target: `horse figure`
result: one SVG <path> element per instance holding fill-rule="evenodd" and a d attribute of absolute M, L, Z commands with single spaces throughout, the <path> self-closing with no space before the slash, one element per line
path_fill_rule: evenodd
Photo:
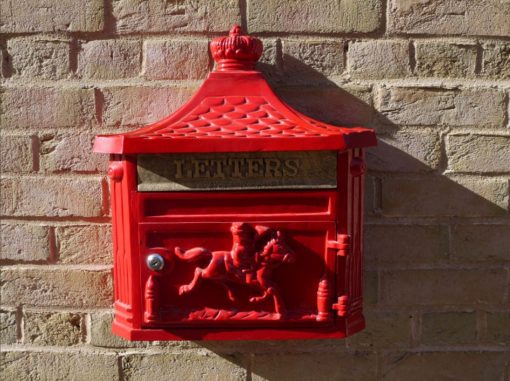
<path fill-rule="evenodd" d="M 273 297 L 275 313 L 280 320 L 286 315 L 285 306 L 277 284 L 270 279 L 274 269 L 284 263 L 291 263 L 295 261 L 295 254 L 286 244 L 280 231 L 261 226 L 254 227 L 246 223 L 232 223 L 231 230 L 233 238 L 233 248 L 229 251 L 213 251 L 200 247 L 185 250 L 176 246 L 174 250 L 176 256 L 183 261 L 189 262 L 207 258 L 209 262 L 206 268 L 195 268 L 194 276 L 190 283 L 179 287 L 179 296 L 192 291 L 201 279 L 213 280 L 224 287 L 230 300 L 236 303 L 236 298 L 230 287 L 233 284 L 241 284 L 260 291 L 261 295 L 252 297 L 248 300 L 253 303 L 260 302 L 270 297 Z"/>

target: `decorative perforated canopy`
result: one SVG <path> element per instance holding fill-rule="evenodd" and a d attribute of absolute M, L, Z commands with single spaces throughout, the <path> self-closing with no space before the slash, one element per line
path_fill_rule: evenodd
<path fill-rule="evenodd" d="M 228 37 L 221 37 L 212 41 L 210 46 L 213 57 L 217 62 L 217 70 L 211 73 L 191 100 L 174 113 L 160 121 L 134 131 L 113 135 L 98 135 L 95 140 L 94 152 L 121 154 L 191 152 L 239 152 L 262 151 L 328 150 L 342 150 L 359 147 L 373 146 L 377 143 L 373 130 L 359 127 L 349 128 L 334 126 L 314 120 L 298 112 L 279 99 L 271 89 L 260 72 L 253 70 L 262 52 L 262 44 L 260 40 L 249 36 L 241 35 L 240 27 L 236 25 L 232 29 Z"/>

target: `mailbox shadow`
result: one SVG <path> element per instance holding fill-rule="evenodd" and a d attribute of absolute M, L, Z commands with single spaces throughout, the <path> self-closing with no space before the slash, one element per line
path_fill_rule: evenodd
<path fill-rule="evenodd" d="M 468 217 L 508 217 L 508 206 L 498 205 L 479 195 L 476 190 L 445 175 L 448 165 L 445 153 L 444 137 L 434 128 L 417 128 L 404 132 L 406 128 L 394 124 L 373 106 L 374 88 L 348 85 L 342 88 L 315 69 L 290 56 L 284 56 L 278 65 L 259 64 L 259 68 L 264 74 L 277 94 L 286 102 L 300 112 L 313 118 L 340 126 L 363 126 L 375 129 L 378 135 L 378 147 L 367 149 L 368 172 L 366 178 L 366 230 L 379 223 L 391 223 L 398 224 L 410 218 L 417 224 L 436 225 L 454 224 L 458 212 L 469 209 Z M 345 340 L 328 339 L 322 340 L 195 342 L 188 345 L 204 348 L 247 370 L 247 379 L 278 381 L 287 380 L 331 380 L 376 378 L 362 372 L 375 368 L 375 352 L 379 344 L 375 343 L 375 338 L 384 337 L 385 324 L 370 324 L 372 314 L 377 312 L 380 302 L 377 298 L 377 276 L 366 277 L 365 309 L 368 322 L 366 331 Z M 368 259 L 366 269 L 373 274 L 384 268 L 384 264 L 395 260 L 384 256 L 393 251 L 406 251 L 399 240 L 394 240 L 392 248 L 385 248 Z M 414 141 L 409 145 L 413 132 L 419 133 L 425 143 Z M 389 341 L 386 348 L 406 349 L 403 345 Z M 418 152 L 420 157 L 415 157 L 406 151 L 406 146 L 411 151 Z M 427 133 L 438 135 L 434 138 L 427 137 Z M 409 341 L 412 334 L 409 326 Z"/>

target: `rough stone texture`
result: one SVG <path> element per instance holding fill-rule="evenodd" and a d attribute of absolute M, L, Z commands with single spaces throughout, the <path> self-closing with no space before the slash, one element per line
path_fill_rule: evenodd
<path fill-rule="evenodd" d="M 495 178 L 478 179 L 469 177 L 455 178 L 450 178 L 443 176 L 426 176 L 418 178 L 412 177 L 394 177 L 382 179 L 382 213 L 386 216 L 498 216 L 508 214 L 509 188 L 508 180 Z"/>
<path fill-rule="evenodd" d="M 2 190 L 3 202 L 0 209 L 2 214 L 13 216 L 45 216 L 58 217 L 75 216 L 90 217 L 102 215 L 102 190 L 101 179 L 91 178 L 76 179 L 72 178 L 48 178 L 26 177 L 24 178 L 7 178 L 2 181 Z"/>
<path fill-rule="evenodd" d="M 406 264 L 436 264 L 441 261 L 446 259 L 448 248 L 448 240 L 447 227 L 440 225 L 365 225 L 365 253 L 366 259 L 369 264 L 395 264 L 399 263 Z"/>
<path fill-rule="evenodd" d="M 211 64 L 208 50 L 208 40 L 199 41 L 187 40 L 148 40 L 144 42 L 144 60 L 143 75 L 148 79 L 169 79 L 173 80 L 204 79 L 208 73 Z"/>
<path fill-rule="evenodd" d="M 252 361 L 252 381 L 268 381 L 272 380 L 287 381 L 303 379 L 318 381 L 335 379 L 348 381 L 363 380 L 369 381 L 376 380 L 376 370 L 374 354 L 370 352 L 349 352 L 345 353 L 341 352 L 331 352 L 325 353 L 310 353 L 298 354 L 290 353 L 278 355 L 271 354 L 265 355 L 263 354 L 254 356 Z"/>
<path fill-rule="evenodd" d="M 90 344 L 97 347 L 116 348 L 130 348 L 134 347 L 139 348 L 145 348 L 150 346 L 151 342 L 144 341 L 140 342 L 134 341 L 128 341 L 112 333 L 111 328 L 113 317 L 113 312 L 95 312 L 90 315 Z"/>
<path fill-rule="evenodd" d="M 425 344 L 433 345 L 456 344 L 468 344 L 473 343 L 477 340 L 476 329 L 476 313 L 472 312 L 444 312 L 440 313 L 426 313 L 422 315 L 422 329 L 421 333 L 422 337 L 421 342 Z"/>
<path fill-rule="evenodd" d="M 474 44 L 466 42 L 465 44 L 460 43 L 428 42 L 415 42 L 416 67 L 415 71 L 417 75 L 428 77 L 428 76 L 437 77 L 466 77 L 473 76 L 475 72 L 477 56 L 477 49 Z"/>
<path fill-rule="evenodd" d="M 6 77 L 6 73 L 4 73 L 4 66 L 5 68 L 8 64 L 8 56 L 5 48 L 4 47 L 0 47 L 0 78 L 4 79 Z"/>
<path fill-rule="evenodd" d="M 76 225 L 74 226 L 58 226 L 56 230 L 56 235 L 58 255 L 59 262 L 65 264 L 112 264 L 112 236 L 110 226 L 104 225 Z"/>
<path fill-rule="evenodd" d="M 385 350 L 389 348 L 408 348 L 411 344 L 411 322 L 414 317 L 412 313 L 398 312 L 385 312 L 368 310 L 364 313 L 367 326 L 365 330 L 347 339 L 349 348 L 358 349 L 381 348 Z"/>
<path fill-rule="evenodd" d="M 224 355 L 224 358 L 208 353 L 203 354 L 195 352 L 187 354 L 156 354 L 152 355 L 144 354 L 135 354 L 125 355 L 122 359 L 122 364 L 125 381 L 133 381 L 142 379 L 145 381 L 154 381 L 163 379 L 176 380 L 183 380 L 185 379 L 190 381 L 207 379 L 213 381 L 241 381 L 246 379 L 246 370 L 241 366 L 237 365 L 238 359 L 233 356 Z"/>
<path fill-rule="evenodd" d="M 208 31 L 228 31 L 234 23 L 240 23 L 240 11 L 238 2 L 234 0 L 182 0 L 169 2 L 164 0 L 147 1 L 143 0 L 113 0 L 113 15 L 116 20 L 117 31 L 121 33 L 144 32 L 170 32 L 175 31 L 179 32 Z"/>
<path fill-rule="evenodd" d="M 28 343 L 38 345 L 46 345 L 67 346 L 79 344 L 82 340 L 83 324 L 83 315 L 78 313 L 66 312 L 46 312 L 26 311 L 24 314 L 24 326 L 23 339 L 24 343 Z"/>
<path fill-rule="evenodd" d="M 500 43 L 502 44 L 492 43 L 483 44 L 483 68 L 482 73 L 485 75 L 500 79 L 510 79 L 510 44 Z"/>
<path fill-rule="evenodd" d="M 441 144 L 439 131 L 435 129 L 421 128 L 418 130 L 401 129 L 388 136 L 382 135 L 378 135 L 378 146 L 367 150 L 367 164 L 371 170 L 391 172 L 429 172 L 437 169 L 441 161 Z"/>
<path fill-rule="evenodd" d="M 283 43 L 281 39 L 274 39 L 260 38 L 263 44 L 263 51 L 261 57 L 256 65 L 256 69 L 262 72 L 265 78 L 272 84 L 283 82 L 283 55 L 282 57 Z M 307 69 L 307 73 L 310 74 L 314 72 L 314 70 L 309 68 L 305 65 L 301 65 L 300 69 Z M 320 78 L 320 75 L 317 75 L 313 78 Z M 289 79 L 295 77 L 290 73 L 291 77 Z"/>
<path fill-rule="evenodd" d="M 510 172 L 510 135 L 487 135 L 460 134 L 456 135 L 450 135 L 448 139 L 447 151 L 448 161 L 448 169 L 458 172 L 470 172 L 493 173 Z"/>
<path fill-rule="evenodd" d="M 176 349 L 178 344 L 180 349 L 187 349 L 199 350 L 204 348 L 221 356 L 226 355 L 238 364 L 245 367 L 250 355 L 260 355 L 265 356 L 269 355 L 280 356 L 283 354 L 292 353 L 296 354 L 303 353 L 320 353 L 329 352 L 338 353 L 347 351 L 346 341 L 335 339 L 312 339 L 304 341 L 298 339 L 294 340 L 267 340 L 247 341 L 241 340 L 202 342 L 167 342 L 167 344 L 173 344 L 172 348 Z M 154 348 L 168 350 L 169 346 L 164 347 L 160 344 L 154 346 Z M 295 347 L 301 347 L 302 349 L 298 351 Z M 236 358 L 231 358 L 233 354 Z"/>
<path fill-rule="evenodd" d="M 2 107 L 3 113 L 1 123 L 2 128 L 54 128 L 88 126 L 95 122 L 95 112 L 94 89 L 89 89 L 50 87 L 7 87 L 2 94 Z"/>
<path fill-rule="evenodd" d="M 331 124 L 341 126 L 349 126 L 370 125 L 372 119 L 373 113 L 371 105 L 371 93 L 370 89 L 362 86 L 345 86 L 341 88 L 288 87 L 276 89 L 277 94 L 298 111 L 306 115 Z"/>
<path fill-rule="evenodd" d="M 378 178 L 373 178 L 370 174 L 366 174 L 364 184 L 364 217 L 367 218 L 374 216 L 380 207 L 379 197 L 376 198 L 376 192 L 379 193 L 379 184 L 380 182 Z"/>
<path fill-rule="evenodd" d="M 60 0 L 0 0 L 1 117 L 2 223 L 0 340 L 4 360 L 0 378 L 8 380 L 231 380 L 424 380 L 503 381 L 510 375 L 509 255 L 510 249 L 509 194 L 510 31 L 509 0 L 352 0 L 346 1 L 278 0 Z M 112 252 L 108 211 L 110 201 L 105 174 L 108 157 L 90 152 L 94 134 L 126 131 L 163 118 L 189 100 L 213 64 L 206 45 L 213 38 L 225 34 L 235 22 L 262 39 L 265 49 L 258 66 L 282 98 L 304 114 L 336 125 L 376 127 L 379 146 L 365 151 L 369 169 L 365 183 L 366 249 L 363 296 L 367 329 L 344 340 L 129 342 L 112 334 Z"/>
<path fill-rule="evenodd" d="M 487 339 L 489 342 L 501 345 L 509 347 L 507 346 L 510 341 L 510 312 L 487 312 Z"/>
<path fill-rule="evenodd" d="M 108 158 L 104 155 L 99 155 L 92 151 L 93 141 L 96 134 L 92 132 L 84 132 L 74 131 L 70 132 L 64 131 L 53 133 L 42 133 L 40 136 L 40 165 L 41 169 L 47 172 L 96 172 L 105 173 L 108 166 Z"/>
<path fill-rule="evenodd" d="M 501 91 L 493 90 L 451 90 L 436 88 L 414 88 L 392 87 L 382 87 L 378 94 L 376 107 L 381 114 L 382 122 L 406 125 L 427 126 L 441 125 L 460 126 L 471 126 L 480 127 L 484 126 L 503 127 L 505 119 L 505 106 L 504 95 Z"/>
<path fill-rule="evenodd" d="M 19 262 L 26 261 L 46 261 L 50 255 L 49 240 L 49 231 L 47 226 L 23 224 L 2 224 L 0 228 L 1 230 L 2 247 L 1 254 L 1 259 Z"/>
<path fill-rule="evenodd" d="M 330 0 L 318 2 L 311 0 L 302 1 L 254 0 L 248 0 L 248 29 L 251 33 L 256 32 L 314 32 L 323 33 L 358 32 L 362 33 L 375 31 L 382 25 L 382 2 L 378 0 L 365 0 L 342 2 Z"/>
<path fill-rule="evenodd" d="M 365 270 L 363 278 L 364 283 L 363 284 L 363 290 L 364 294 L 363 296 L 365 305 L 372 306 L 376 305 L 379 301 L 379 277 L 378 272 L 375 271 Z"/>
<path fill-rule="evenodd" d="M 62 380 L 85 381 L 95 380 L 108 381 L 119 381 L 119 373 L 116 354 L 112 353 L 72 352 L 67 351 L 65 352 L 33 350 L 14 350 L 1 353 L 0 365 L 3 369 L 2 374 L 4 380 L 47 381 Z"/>
<path fill-rule="evenodd" d="M 283 43 L 283 69 L 285 74 L 289 81 L 309 81 L 314 83 L 321 78 L 343 74 L 344 66 L 344 44 L 342 41 L 320 40 L 309 40 L 301 41 L 285 40 Z"/>
<path fill-rule="evenodd" d="M 111 79 L 135 77 L 139 75 L 141 68 L 141 41 L 137 40 L 101 40 L 97 41 L 82 42 L 80 52 L 78 55 L 78 66 L 77 75 L 83 78 L 100 79 Z"/>
<path fill-rule="evenodd" d="M 451 232 L 451 260 L 458 262 L 477 262 L 510 261 L 510 225 L 480 224 L 474 224 L 470 225 L 466 224 L 464 225 L 453 225 Z"/>
<path fill-rule="evenodd" d="M 10 57 L 8 56 L 5 44 L 2 44 L 4 45 L 0 47 L 0 63 L 1 67 L 0 74 L 0 78 L 4 79 L 7 75 L 8 73 L 5 72 L 10 71 L 7 67 L 9 65 Z"/>
<path fill-rule="evenodd" d="M 349 45 L 348 58 L 348 69 L 350 74 L 355 77 L 364 78 L 395 78 L 407 76 L 411 74 L 409 60 L 409 43 L 405 41 L 379 40 L 372 40 L 368 41 L 362 41 L 354 42 Z"/>
<path fill-rule="evenodd" d="M 31 172 L 33 169 L 33 136 L 13 136 L 5 135 L 0 137 L 1 141 L 0 148 L 0 167 L 1 172 L 16 172 L 20 173 L 25 172 Z"/>
<path fill-rule="evenodd" d="M 112 297 L 112 283 L 110 271 L 101 271 L 81 269 L 71 269 L 63 267 L 4 267 L 2 274 L 2 303 L 12 306 L 21 304 L 42 307 L 60 306 L 73 307 L 110 307 Z"/>
<path fill-rule="evenodd" d="M 381 280 L 381 303 L 389 305 L 467 305 L 471 306 L 491 304 L 495 305 L 503 303 L 505 297 L 506 277 L 505 271 L 501 269 L 489 270 L 441 270 L 408 270 L 383 272 Z"/>
<path fill-rule="evenodd" d="M 102 0 L 49 0 L 42 2 L 34 2 L 25 0 L 21 1 L 6 0 L 0 3 L 0 33 L 52 32 L 60 31 L 75 32 L 91 32 L 103 30 L 104 20 L 104 4 Z"/>
<path fill-rule="evenodd" d="M 17 326 L 16 311 L 8 309 L 0 309 L 0 344 L 12 344 L 16 343 L 17 339 Z"/>
<path fill-rule="evenodd" d="M 12 61 L 14 75 L 26 78 L 33 78 L 50 79 L 54 80 L 66 78 L 69 74 L 69 42 L 64 40 L 38 39 L 23 38 L 8 39 L 7 48 Z"/>
<path fill-rule="evenodd" d="M 508 353 L 472 352 L 445 352 L 403 353 L 387 353 L 381 360 L 382 370 L 380 379 L 385 381 L 404 380 L 413 380 L 419 375 L 420 380 L 426 381 L 441 380 L 461 380 L 470 381 L 493 380 L 504 380 L 506 362 L 508 358 Z"/>
<path fill-rule="evenodd" d="M 394 33 L 425 34 L 471 35 L 486 36 L 510 36 L 510 24 L 508 20 L 510 16 L 510 3 L 505 1 L 491 0 L 467 1 L 445 0 L 426 1 L 418 0 L 390 0 L 389 8 L 388 29 Z"/>
<path fill-rule="evenodd" d="M 190 99 L 196 89 L 190 88 L 182 88 L 166 87 L 162 88 L 154 87 L 137 87 L 115 87 L 103 89 L 104 99 L 103 121 L 107 125 L 138 126 L 156 121 L 167 116 L 178 108 L 184 103 Z"/>

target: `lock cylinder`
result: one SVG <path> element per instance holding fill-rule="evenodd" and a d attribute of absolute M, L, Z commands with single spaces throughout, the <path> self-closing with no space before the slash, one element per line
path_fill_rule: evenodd
<path fill-rule="evenodd" d="M 151 270 L 156 271 L 162 271 L 165 265 L 165 261 L 163 257 L 159 254 L 155 253 L 152 253 L 147 256 L 146 261 L 147 267 Z"/>

